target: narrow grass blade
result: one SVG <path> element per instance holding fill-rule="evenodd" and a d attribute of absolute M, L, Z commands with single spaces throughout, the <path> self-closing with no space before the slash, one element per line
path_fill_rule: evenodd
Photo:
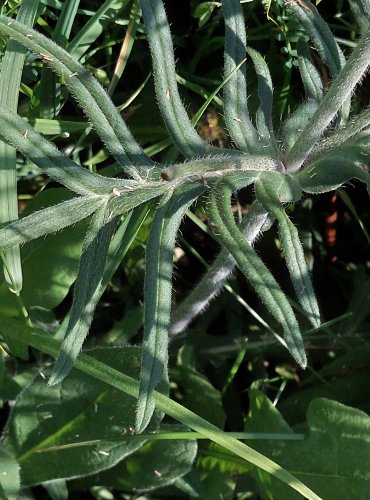
<path fill-rule="evenodd" d="M 115 89 L 122 75 L 133 46 L 141 15 L 141 11 L 138 4 L 138 0 L 134 0 L 131 10 L 130 15 L 130 21 L 128 26 L 126 32 L 118 58 L 112 79 L 108 88 L 108 94 L 113 95 Z"/>
<path fill-rule="evenodd" d="M 309 500 L 323 500 L 293 475 L 271 460 L 255 450 L 234 438 L 229 436 L 221 430 L 196 414 L 162 394 L 154 392 L 155 399 L 157 408 L 178 421 L 228 450 L 232 453 L 279 479 Z M 98 361 L 83 352 L 76 361 L 76 368 L 81 371 L 90 375 L 136 398 L 139 392 L 139 382 L 126 374 L 118 371 L 105 364 Z M 16 320 L 1 317 L 0 326 L 15 335 L 25 343 L 56 358 L 60 349 L 60 343 L 49 335 L 31 328 Z"/>
<path fill-rule="evenodd" d="M 38 211 L 30 215 L 13 222 L 0 229 L 0 251 L 4 252 L 11 248 L 15 245 L 19 245 L 42 236 L 55 232 L 74 224 L 84 219 L 93 213 L 101 206 L 106 203 L 106 198 L 99 196 L 81 196 Z"/>
<path fill-rule="evenodd" d="M 26 51 L 14 40 L 10 39 L 7 44 L 7 48 L 2 58 L 0 80 L 0 105 L 5 106 L 14 112 L 17 112 L 19 90 Z M 6 223 L 18 218 L 17 180 L 16 169 L 16 150 L 12 147 L 0 140 L 0 223 Z M 22 271 L 20 253 L 19 247 L 15 247 L 4 253 L 3 257 L 5 260 L 4 275 L 9 288 L 14 293 L 19 294 L 22 288 Z M 33 25 L 39 4 L 39 0 L 24 0 L 20 6 L 17 19 L 29 27 Z"/>
<path fill-rule="evenodd" d="M 173 253 L 177 231 L 184 215 L 189 206 L 201 193 L 205 189 L 201 186 L 189 186 L 174 193 L 170 191 L 166 194 L 156 212 L 152 225 L 146 249 L 146 269 L 144 289 L 145 303 L 145 314 L 141 380 L 136 417 L 136 428 L 138 433 L 145 430 L 152 416 L 155 406 L 155 400 L 152 393 L 163 377 L 167 381 L 168 335 L 170 321 L 172 286 Z"/>
<path fill-rule="evenodd" d="M 225 47 L 224 76 L 225 80 L 231 73 L 232 75 L 224 85 L 224 101 L 225 119 L 228 130 L 237 147 L 243 151 L 251 153 L 261 153 L 262 147 L 259 141 L 259 136 L 257 131 L 253 125 L 249 115 L 248 104 L 245 62 L 235 71 L 236 67 L 245 60 L 246 46 L 246 36 L 243 11 L 239 0 L 222 0 L 225 25 Z"/>
<path fill-rule="evenodd" d="M 339 196 L 347 207 L 356 221 L 360 227 L 366 239 L 369 246 L 370 248 L 370 235 L 366 228 L 364 221 L 361 218 L 347 193 L 343 190 L 339 190 L 338 194 Z"/>
<path fill-rule="evenodd" d="M 34 114 L 40 118 L 51 119 L 58 115 L 61 107 L 61 84 L 57 80 L 56 74 L 48 67 L 45 66 L 42 68 L 40 80 L 34 90 L 32 101 L 36 100 L 38 104 L 33 110 Z M 66 46 L 77 12 L 79 6 L 80 0 L 65 0 L 63 4 L 55 29 L 51 36 L 52 40 L 62 47 Z"/>
<path fill-rule="evenodd" d="M 75 97 L 92 123 L 103 142 L 126 173 L 139 180 L 141 176 L 134 164 L 139 165 L 143 173 L 147 173 L 147 169 L 153 166 L 152 162 L 147 158 L 127 127 L 120 114 L 105 91 L 91 73 L 59 46 L 36 31 L 30 29 L 15 21 L 9 21 L 7 17 L 0 16 L 0 32 L 14 38 L 21 44 L 41 57 L 62 79 L 64 83 Z"/>
<path fill-rule="evenodd" d="M 48 383 L 51 386 L 61 382 L 68 374 L 72 368 L 90 328 L 96 306 L 101 294 L 100 290 L 110 242 L 117 222 L 110 219 L 110 215 L 107 202 L 103 207 L 99 208 L 93 216 L 82 251 L 78 274 L 74 287 L 73 302 L 66 335 L 63 341 L 60 353 Z"/>
<path fill-rule="evenodd" d="M 271 273 L 244 237 L 236 224 L 230 206 L 230 200 L 234 187 L 227 181 L 222 181 L 211 191 L 210 200 L 209 214 L 216 236 L 232 255 L 240 268 L 256 291 L 258 295 L 269 311 L 282 326 L 284 331 L 284 337 L 289 351 L 293 357 L 302 368 L 306 367 L 307 361 L 300 329 L 291 307 L 285 295 Z"/>
<path fill-rule="evenodd" d="M 118 4 L 117 0 L 106 0 L 98 9 L 95 13 L 84 25 L 72 41 L 68 44 L 67 49 L 69 53 L 79 60 L 80 60 L 85 53 L 102 33 L 106 22 L 111 21 L 116 17 L 122 9 L 124 9 L 129 2 L 129 0 L 121 0 Z"/>
<path fill-rule="evenodd" d="M 302 245 L 299 238 L 298 232 L 294 224 L 290 220 L 284 209 L 282 204 L 279 200 L 279 191 L 266 175 L 258 181 L 255 186 L 257 198 L 267 211 L 276 218 L 279 226 L 279 236 L 284 253 L 287 266 L 297 298 L 308 318 L 314 328 L 319 328 L 320 324 L 320 312 L 313 288 Z"/>

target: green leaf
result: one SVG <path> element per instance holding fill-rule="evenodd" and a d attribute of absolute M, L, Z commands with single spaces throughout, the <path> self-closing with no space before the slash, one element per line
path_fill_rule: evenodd
<path fill-rule="evenodd" d="M 337 77 L 333 82 L 310 121 L 302 132 L 291 150 L 286 156 L 286 166 L 288 171 L 295 172 L 299 170 L 313 148 L 323 135 L 334 118 L 342 107 L 346 107 L 352 93 L 356 86 L 361 80 L 368 70 L 370 58 L 370 26 L 360 40 L 349 58 Z"/>
<path fill-rule="evenodd" d="M 223 0 L 223 12 L 225 24 L 224 78 L 224 109 L 226 125 L 232 139 L 238 148 L 244 152 L 257 153 L 261 154 L 263 151 L 263 145 L 259 141 L 258 133 L 253 124 L 250 118 L 248 107 L 246 70 L 245 57 L 246 59 L 246 37 L 245 22 L 242 7 L 239 0 Z"/>
<path fill-rule="evenodd" d="M 236 264 L 234 259 L 228 251 L 224 248 L 219 254 L 200 281 L 183 301 L 175 310 L 172 318 L 171 335 L 176 335 L 186 329 L 190 322 L 205 310 L 213 298 L 215 298 L 221 291 L 228 277 L 233 271 Z M 247 241 L 251 244 L 257 239 L 268 217 L 267 213 L 258 202 L 254 202 L 251 206 L 247 214 L 243 219 L 239 227 Z"/>
<path fill-rule="evenodd" d="M 309 47 L 306 41 L 302 39 L 299 39 L 297 44 L 298 60 L 299 69 L 304 87 L 305 88 L 306 98 L 312 99 L 318 103 L 321 102 L 323 95 L 323 86 L 320 74 L 313 62 L 311 56 Z"/>
<path fill-rule="evenodd" d="M 212 152 L 221 152 L 218 148 L 209 145 L 198 135 L 191 122 L 179 94 L 176 79 L 176 71 L 172 39 L 168 22 L 162 0 L 140 0 L 141 7 L 147 35 L 150 46 L 153 63 L 153 69 L 156 91 L 156 95 L 162 116 L 173 141 L 176 146 L 186 157 L 203 156 Z"/>
<path fill-rule="evenodd" d="M 19 461 L 22 469 L 22 481 L 24 485 L 36 484 L 60 478 L 79 477 L 109 468 L 138 449 L 145 442 L 145 438 L 130 439 L 130 429 L 135 423 L 135 399 L 79 371 L 73 370 L 68 378 L 51 390 L 47 385 L 46 380 L 50 373 L 50 368 L 45 368 L 19 396 L 11 413 L 3 441 L 4 449 Z M 139 374 L 140 349 L 132 347 L 98 349 L 88 352 L 91 359 L 107 362 L 113 367 L 137 378 Z M 49 448 L 49 451 L 40 451 Z M 75 444 L 71 447 L 65 446 Z"/>
<path fill-rule="evenodd" d="M 321 500 L 316 494 L 293 476 L 278 465 L 236 439 L 228 435 L 210 423 L 159 392 L 154 392 L 157 409 L 165 413 L 183 424 L 200 433 L 205 437 L 217 443 L 236 455 L 273 475 L 310 500 Z M 116 388 L 131 396 L 137 398 L 139 393 L 139 381 L 111 367 L 107 363 L 101 362 L 87 355 L 82 353 L 76 361 L 76 367 L 83 372 Z M 55 357 L 59 353 L 60 343 L 51 337 L 15 320 L 5 318 L 0 316 L 0 325 L 2 329 L 6 329 L 25 343 Z"/>
<path fill-rule="evenodd" d="M 102 177 L 97 174 L 93 174 L 74 162 L 65 155 L 60 152 L 54 145 L 37 132 L 18 115 L 12 112 L 4 106 L 0 106 L 0 137 L 16 148 L 20 152 L 32 161 L 48 175 L 78 194 L 86 195 L 93 194 L 102 185 L 109 185 L 108 179 Z"/>
<path fill-rule="evenodd" d="M 73 40 L 68 44 L 67 49 L 75 58 L 80 60 L 83 55 L 101 34 L 104 29 L 108 29 L 108 25 L 113 21 L 129 2 L 129 0 L 106 0 L 81 28 Z"/>
<path fill-rule="evenodd" d="M 97 210 L 92 219 L 82 250 L 77 278 L 74 288 L 73 302 L 70 317 L 60 353 L 49 381 L 50 386 L 59 383 L 68 375 L 79 353 L 83 343 L 89 331 L 96 305 L 101 296 L 102 280 L 107 258 L 110 241 L 116 225 L 116 221 L 111 219 L 107 204 Z"/>
<path fill-rule="evenodd" d="M 212 190 L 210 197 L 210 204 L 209 215 L 216 236 L 232 255 L 243 272 L 270 313 L 283 327 L 285 344 L 292 356 L 302 367 L 306 367 L 307 361 L 302 338 L 298 323 L 286 296 L 269 270 L 258 256 L 252 247 L 246 240 L 236 224 L 231 210 L 230 201 L 231 196 L 236 187 L 228 180 L 222 182 Z M 283 174 L 276 173 L 277 177 Z"/>
<path fill-rule="evenodd" d="M 367 186 L 368 193 L 370 194 L 370 173 L 363 167 L 370 165 L 370 155 L 367 147 L 356 146 L 350 146 L 337 149 L 314 162 L 298 173 L 297 178 L 303 191 L 314 194 L 327 192 L 336 189 L 345 183 L 354 178 L 364 182 Z"/>
<path fill-rule="evenodd" d="M 162 378 L 168 379 L 167 371 L 168 355 L 168 335 L 170 324 L 170 320 L 172 289 L 173 251 L 176 235 L 182 219 L 191 203 L 205 190 L 202 186 L 191 185 L 176 192 L 169 191 L 162 200 L 156 212 L 152 225 L 148 241 L 146 253 L 146 271 L 144 288 L 145 302 L 145 313 L 142 370 L 137 413 L 136 428 L 140 433 L 145 429 L 149 422 L 154 410 L 155 403 L 153 395 L 154 390 Z"/>
<path fill-rule="evenodd" d="M 198 5 L 197 6 L 194 12 L 194 17 L 198 19 L 198 23 L 199 27 L 202 27 L 208 21 L 212 14 L 216 6 L 214 1 L 209 1 L 207 2 L 202 2 Z"/>
<path fill-rule="evenodd" d="M 179 366 L 171 369 L 171 380 L 176 383 L 181 393 L 182 400 L 187 407 L 210 422 L 223 429 L 225 421 L 225 413 L 223 409 L 222 401 L 220 392 L 210 383 L 206 376 L 193 369 L 183 366 Z"/>
<path fill-rule="evenodd" d="M 332 362 L 327 364 L 315 374 L 307 379 L 307 386 L 301 387 L 299 391 L 296 391 L 279 403 L 279 410 L 290 419 L 291 423 L 298 423 L 304 419 L 304 415 L 309 405 L 315 398 L 322 397 L 328 398 L 349 405 L 364 408 L 368 408 L 368 380 L 370 376 L 370 369 L 369 365 L 370 353 L 370 344 L 366 342 L 338 355 Z M 347 332 L 344 328 L 339 331 Z"/>
<path fill-rule="evenodd" d="M 18 498 L 18 494 L 20 486 L 20 468 L 18 463 L 16 459 L 9 455 L 3 447 L 0 447 L 0 499 L 5 500 L 15 500 Z"/>
<path fill-rule="evenodd" d="M 152 162 L 145 156 L 141 148 L 131 134 L 117 109 L 110 100 L 105 91 L 89 71 L 73 58 L 63 49 L 36 31 L 30 29 L 15 21 L 9 22 L 8 18 L 0 16 L 0 31 L 4 34 L 11 36 L 28 49 L 41 56 L 56 73 L 62 78 L 64 83 L 76 98 L 90 119 L 102 140 L 121 166 L 128 174 L 137 179 L 141 178 L 137 170 L 133 165 L 133 161 L 139 163 L 147 174 L 147 167 L 153 166 Z"/>
<path fill-rule="evenodd" d="M 19 94 L 19 90 L 26 53 L 26 50 L 22 47 L 14 40 L 10 39 L 7 44 L 7 48 L 2 58 L 1 66 L 0 85 L 0 104 L 15 112 L 17 111 Z M 0 205 L 0 223 L 8 222 L 18 218 L 17 180 L 16 169 L 16 153 L 15 149 L 1 141 L 0 146 L 0 184 L 1 188 Z M 22 270 L 19 245 L 8 250 L 4 255 L 4 274 L 10 290 L 17 294 L 22 290 Z M 31 27 L 34 23 L 39 3 L 39 0 L 25 0 L 21 3 L 17 18 L 19 22 Z M 19 348 L 14 340 L 14 346 L 18 350 Z"/>
<path fill-rule="evenodd" d="M 24 306 L 28 309 L 34 306 L 38 306 L 48 309 L 52 309 L 61 303 L 66 296 L 77 274 L 79 258 L 86 229 L 86 222 L 82 221 L 46 238 L 40 238 L 27 243 L 22 249 L 22 258 L 25 265 L 24 270 L 24 284 L 21 296 Z M 41 192 L 29 202 L 23 214 L 25 216 L 38 210 L 68 199 L 72 199 L 72 195 L 67 190 L 51 188 Z M 19 315 L 19 305 L 14 296 L 8 292 L 4 282 L 0 278 L 0 313 L 10 316 Z"/>
<path fill-rule="evenodd" d="M 278 146 L 275 137 L 273 128 L 272 117 L 273 93 L 273 85 L 269 68 L 263 57 L 256 51 L 248 47 L 247 48 L 247 52 L 252 60 L 257 77 L 258 85 L 259 107 L 256 114 L 257 129 L 263 142 L 268 143 L 261 146 L 265 148 L 265 154 L 269 153 L 273 156 L 278 156 Z"/>
<path fill-rule="evenodd" d="M 197 452 L 197 440 L 160 440 L 158 441 L 149 441 L 139 450 L 110 470 L 99 474 L 95 479 L 95 484 L 103 484 L 113 488 L 128 491 L 135 491 L 139 492 L 151 490 L 172 484 L 178 479 L 190 471 Z M 182 427 L 171 425 L 161 426 L 161 431 L 167 432 L 180 431 L 185 429 Z"/>
<path fill-rule="evenodd" d="M 272 444 L 266 441 L 256 444 L 260 451 L 281 462 L 287 468 L 303 479 L 324 500 L 336 500 L 340 491 L 340 498 L 367 498 L 370 485 L 370 475 L 368 465 L 370 458 L 370 417 L 361 411 L 327 399 L 314 399 L 307 410 L 307 422 L 308 434 L 306 439 L 300 442 L 282 441 Z M 250 393 L 250 411 L 246 424 L 246 430 L 257 432 L 268 431 L 287 432 L 290 428 L 270 401 L 259 391 L 252 389 Z M 254 471 L 253 475 L 259 483 L 262 498 L 278 498 L 301 499 L 298 494 L 290 490 L 284 485 L 269 477 L 262 471 Z"/>
<path fill-rule="evenodd" d="M 294 191 L 296 186 L 292 179 L 287 174 L 282 180 L 273 178 L 277 176 L 266 174 L 257 181 L 255 186 L 257 198 L 267 211 L 277 219 L 279 227 L 279 236 L 285 256 L 286 263 L 297 298 L 309 320 L 315 329 L 320 326 L 320 312 L 313 288 L 302 245 L 300 241 L 297 229 L 290 220 L 283 207 L 281 193 L 285 190 L 291 193 L 292 199 L 296 198 Z M 298 187 L 297 195 L 301 192 Z M 285 197 L 284 201 L 290 201 Z M 277 184 L 274 180 L 278 180 Z"/>

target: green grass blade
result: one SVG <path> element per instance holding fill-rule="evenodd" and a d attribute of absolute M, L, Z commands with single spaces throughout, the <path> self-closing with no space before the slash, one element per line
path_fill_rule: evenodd
<path fill-rule="evenodd" d="M 238 440 L 229 436 L 218 428 L 196 414 L 162 394 L 154 392 L 156 407 L 161 411 L 214 442 L 219 444 L 234 454 L 279 479 L 309 500 L 320 500 L 322 499 L 293 475 L 271 460 Z M 75 367 L 81 371 L 90 375 L 136 398 L 139 392 L 139 382 L 125 374 L 114 369 L 103 363 L 97 361 L 86 354 L 81 353 L 77 359 Z M 56 357 L 60 349 L 60 342 L 47 335 L 25 325 L 16 320 L 0 317 L 0 326 L 15 335 L 26 344 L 52 356 Z"/>
<path fill-rule="evenodd" d="M 370 235 L 366 228 L 366 227 L 363 221 L 359 215 L 357 211 L 350 198 L 346 192 L 342 190 L 338 191 L 339 197 L 340 197 L 347 207 L 352 214 L 356 221 L 360 227 L 366 239 L 369 246 L 370 246 Z"/>
<path fill-rule="evenodd" d="M 122 75 L 125 68 L 134 43 L 136 34 L 138 28 L 141 15 L 141 11 L 138 4 L 138 0 L 134 0 L 131 10 L 130 15 L 130 21 L 126 31 L 126 34 L 122 44 L 121 50 L 119 55 L 113 75 L 112 79 L 108 88 L 108 94 L 113 95 L 115 89 Z"/>
<path fill-rule="evenodd" d="M 96 306 L 101 295 L 102 278 L 106 264 L 109 246 L 116 224 L 115 220 L 110 219 L 110 215 L 107 203 L 97 210 L 93 217 L 83 246 L 77 278 L 74 287 L 73 300 L 70 317 L 65 337 L 63 341 L 60 353 L 48 383 L 51 386 L 61 382 L 68 374 L 72 368 L 90 328 Z"/>
<path fill-rule="evenodd" d="M 201 186 L 189 186 L 174 193 L 171 190 L 166 194 L 156 212 L 152 225 L 146 251 L 146 268 L 144 289 L 145 305 L 145 315 L 142 366 L 140 388 L 136 417 L 136 428 L 139 433 L 145 430 L 152 416 L 155 406 L 153 392 L 155 388 L 163 378 L 167 381 L 168 337 L 170 322 L 172 287 L 173 251 L 177 232 L 182 219 L 188 207 L 201 193 L 205 189 Z"/>
<path fill-rule="evenodd" d="M 91 46 L 104 30 L 105 21 L 112 21 L 118 14 L 129 2 L 129 0 L 121 0 L 119 5 L 116 0 L 106 0 L 86 23 L 72 41 L 68 44 L 67 49 L 69 53 L 79 60 L 80 60 L 83 55 Z"/>
<path fill-rule="evenodd" d="M 14 40 L 10 39 L 7 44 L 7 48 L 2 59 L 0 79 L 0 105 L 5 106 L 14 112 L 17 112 L 19 90 L 26 51 Z M 17 181 L 16 170 L 16 150 L 11 146 L 0 141 L 0 188 L 1 192 L 0 201 L 0 223 L 5 223 L 14 220 L 18 218 Z M 4 268 L 4 275 L 9 288 L 14 293 L 19 294 L 22 288 L 22 271 L 20 253 L 19 247 L 14 247 L 4 254 L 6 265 Z M 33 26 L 39 3 L 39 0 L 24 0 L 21 4 L 17 18 L 21 22 L 28 26 Z"/>
<path fill-rule="evenodd" d="M 48 67 L 45 66 L 42 68 L 40 80 L 34 90 L 34 95 L 32 101 L 35 101 L 39 104 L 33 108 L 33 112 L 40 118 L 51 119 L 58 115 L 61 108 L 61 85 L 57 80 L 56 74 Z M 54 31 L 51 37 L 53 41 L 62 47 L 66 46 L 77 12 L 80 0 L 66 0 L 63 4 L 61 12 Z"/>

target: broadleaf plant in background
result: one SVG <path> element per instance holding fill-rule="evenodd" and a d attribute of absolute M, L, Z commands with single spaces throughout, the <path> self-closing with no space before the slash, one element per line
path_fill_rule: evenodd
<path fill-rule="evenodd" d="M 183 163 L 161 165 L 147 157 L 105 91 L 91 73 L 63 48 L 23 23 L 4 16 L 0 16 L 0 34 L 29 50 L 56 74 L 76 100 L 115 161 L 121 178 L 103 176 L 83 168 L 59 150 L 3 102 L 0 106 L 0 138 L 42 169 L 45 174 L 74 193 L 75 197 L 4 225 L 0 230 L 0 247 L 4 260 L 4 271 L 9 275 L 7 256 L 23 243 L 55 232 L 89 218 L 87 231 L 82 249 L 71 310 L 54 335 L 63 340 L 49 382 L 50 387 L 62 383 L 74 366 L 91 324 L 96 306 L 140 224 L 151 200 L 156 200 L 154 219 L 150 231 L 146 252 L 144 341 L 142 346 L 140 384 L 130 391 L 138 399 L 135 425 L 136 433 L 144 433 L 156 408 L 165 411 L 169 409 L 155 390 L 162 381 L 162 392 L 168 393 L 168 336 L 181 332 L 203 310 L 237 265 L 247 278 L 268 311 L 282 329 L 281 341 L 301 368 L 306 368 L 307 360 L 300 325 L 289 299 L 253 247 L 256 238 L 276 223 L 290 278 L 303 314 L 316 330 L 321 324 L 320 313 L 298 232 L 286 211 L 286 205 L 298 203 L 306 193 L 319 194 L 336 189 L 353 178 L 365 183 L 370 194 L 368 130 L 370 117 L 368 108 L 352 115 L 350 105 L 354 90 L 367 71 L 370 59 L 370 23 L 362 23 L 363 34 L 346 60 L 329 28 L 312 3 L 307 0 L 285 0 L 284 5 L 301 24 L 324 64 L 329 68 L 332 82 L 328 90 L 323 89 L 320 76 L 312 60 L 307 42 L 303 38 L 298 45 L 298 65 L 307 97 L 301 105 L 281 123 L 276 124 L 272 117 L 273 84 L 268 65 L 260 54 L 247 45 L 243 10 L 239 0 L 222 1 L 225 26 L 224 111 L 227 128 L 235 148 L 221 149 L 206 142 L 197 133 L 184 107 L 178 90 L 171 34 L 162 0 L 140 0 L 140 6 L 152 57 L 156 95 L 160 111 L 173 143 L 184 157 Z M 202 280 L 171 316 L 173 254 L 177 232 L 185 212 L 194 201 L 208 195 L 207 212 L 210 226 L 223 249 Z M 309 498 L 319 497 L 288 473 L 244 445 L 230 441 L 229 448 L 285 482 Z M 254 186 L 255 200 L 242 221 L 236 222 L 230 200 L 240 189 Z M 256 72 L 259 104 L 255 117 L 249 111 L 245 56 Z M 179 421 L 202 432 L 202 423 L 192 420 L 185 410 L 183 420 L 178 410 Z M 353 5 L 370 19 L 367 0 L 360 0 Z M 216 441 L 217 431 L 210 423 L 208 436 Z M 55 344 L 52 349 L 44 347 L 45 351 L 55 355 Z M 12 329 L 4 327 L 6 341 Z M 39 336 L 38 349 L 44 350 Z M 25 329 L 33 327 L 25 320 Z"/>

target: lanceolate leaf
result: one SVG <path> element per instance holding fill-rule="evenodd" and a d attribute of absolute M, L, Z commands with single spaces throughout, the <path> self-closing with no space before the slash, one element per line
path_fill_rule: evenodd
<path fill-rule="evenodd" d="M 259 144 L 257 131 L 254 127 L 249 115 L 246 80 L 246 70 L 244 64 L 229 78 L 224 87 L 224 104 L 226 124 L 231 136 L 237 147 L 246 152 L 253 153 L 261 152 L 262 144 Z M 246 36 L 243 12 L 239 0 L 223 0 L 223 8 L 225 24 L 225 49 L 224 78 L 228 77 L 245 58 L 246 42 Z"/>
<path fill-rule="evenodd" d="M 257 77 L 258 84 L 259 106 L 256 118 L 257 126 L 263 146 L 272 156 L 278 155 L 278 146 L 274 134 L 272 119 L 273 87 L 271 76 L 268 66 L 262 56 L 256 51 L 248 47 L 247 50 L 248 55 L 251 57 Z M 266 146 L 270 146 L 267 149 Z"/>
<path fill-rule="evenodd" d="M 320 325 L 320 313 L 307 266 L 302 245 L 299 238 L 298 231 L 287 215 L 279 199 L 279 190 L 269 177 L 265 177 L 256 182 L 256 195 L 259 201 L 265 209 L 277 219 L 279 227 L 279 234 L 288 270 L 298 299 L 312 325 L 317 329 Z"/>
<path fill-rule="evenodd" d="M 307 363 L 306 356 L 302 339 L 298 324 L 291 307 L 284 293 L 268 269 L 257 255 L 251 246 L 245 239 L 235 223 L 230 206 L 230 199 L 233 189 L 228 182 L 224 180 L 211 192 L 209 213 L 215 233 L 224 246 L 230 251 L 238 265 L 270 312 L 283 327 L 287 346 L 294 359 L 304 368 Z"/>
<path fill-rule="evenodd" d="M 172 320 L 171 335 L 175 335 L 185 330 L 192 320 L 204 311 L 212 300 L 220 293 L 227 279 L 233 271 L 236 265 L 235 258 L 225 249 L 223 249 L 209 268 L 199 283 L 193 289 L 180 305 L 175 310 Z M 268 218 L 268 214 L 262 206 L 256 201 L 255 201 L 242 221 L 239 228 L 247 241 L 251 244 L 256 240 Z"/>
<path fill-rule="evenodd" d="M 145 300 L 145 318 L 142 369 L 136 421 L 136 430 L 141 433 L 147 426 L 153 413 L 155 406 L 153 391 L 163 377 L 167 380 L 168 336 L 170 320 L 172 288 L 173 252 L 177 230 L 186 211 L 190 204 L 204 191 L 204 187 L 195 185 L 179 190 L 175 193 L 171 190 L 163 198 L 154 218 L 146 250 L 146 271 L 144 288 Z"/>
<path fill-rule="evenodd" d="M 312 60 L 309 47 L 307 43 L 303 39 L 299 39 L 297 44 L 298 60 L 299 69 L 307 98 L 315 100 L 317 103 L 321 102 L 323 95 L 323 86 L 320 74 L 316 68 Z"/>
<path fill-rule="evenodd" d="M 288 154 L 286 160 L 287 169 L 291 172 L 299 170 L 315 144 L 319 141 L 323 134 L 346 100 L 351 94 L 356 86 L 368 69 L 370 62 L 370 27 L 364 34 L 337 78 L 336 78 L 328 91 L 325 95 L 319 107 L 312 117 L 312 119 L 302 132 L 292 149 Z"/>
<path fill-rule="evenodd" d="M 311 38 L 318 52 L 325 63 L 329 67 L 332 77 L 335 78 L 339 73 L 345 62 L 344 56 L 326 22 L 324 21 L 311 1 L 303 0 L 283 0 L 288 7 L 300 21 Z"/>
<path fill-rule="evenodd" d="M 366 170 L 370 164 L 370 154 L 367 148 L 363 148 L 359 145 L 346 148 L 340 149 L 323 157 L 323 158 L 314 162 L 298 174 L 297 178 L 303 190 L 309 193 L 324 193 L 336 189 L 345 183 L 354 178 L 364 182 L 367 186 L 368 193 L 370 194 L 370 173 Z"/>
<path fill-rule="evenodd" d="M 170 31 L 162 0 L 141 0 L 140 3 L 153 61 L 153 68 L 156 87 L 156 93 L 163 119 L 175 144 L 186 157 L 198 156 L 213 152 L 220 152 L 218 148 L 212 147 L 202 140 L 195 130 L 181 101 L 177 86 L 175 64 L 172 40 Z"/>
<path fill-rule="evenodd" d="M 78 165 L 61 152 L 50 142 L 37 132 L 18 115 L 9 110 L 5 106 L 0 106 L 0 137 L 5 140 L 37 165 L 48 175 L 78 194 L 92 194 L 98 190 L 102 183 L 106 183 L 107 180 L 95 174 L 95 175 Z"/>
<path fill-rule="evenodd" d="M 0 251 L 5 251 L 15 245 L 22 244 L 26 242 L 57 231 L 83 220 L 94 212 L 100 207 L 106 203 L 106 198 L 98 196 L 81 196 L 38 211 L 33 214 L 20 219 L 9 224 L 0 230 Z"/>
<path fill-rule="evenodd" d="M 101 295 L 100 290 L 110 241 L 117 221 L 111 220 L 107 204 L 97 210 L 93 217 L 82 252 L 78 274 L 74 288 L 74 295 L 70 318 L 65 336 L 59 356 L 49 381 L 49 385 L 54 385 L 62 381 L 71 370 L 89 330 L 97 303 Z"/>

